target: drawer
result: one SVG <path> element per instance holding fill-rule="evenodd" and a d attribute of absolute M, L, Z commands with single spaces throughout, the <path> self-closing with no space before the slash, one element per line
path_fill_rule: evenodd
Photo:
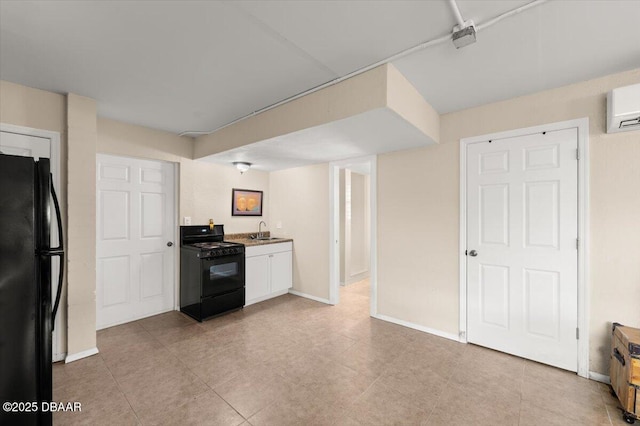
<path fill-rule="evenodd" d="M 245 249 L 245 256 L 248 257 L 258 256 L 288 251 L 292 251 L 293 245 L 291 241 L 280 243 L 273 243 L 256 246 L 247 246 Z"/>
<path fill-rule="evenodd" d="M 640 359 L 636 358 L 631 358 L 631 360 L 630 383 L 637 386 L 640 386 Z"/>
<path fill-rule="evenodd" d="M 205 319 L 225 312 L 242 308 L 245 303 L 245 289 L 244 288 L 225 294 L 202 299 L 202 318 Z"/>

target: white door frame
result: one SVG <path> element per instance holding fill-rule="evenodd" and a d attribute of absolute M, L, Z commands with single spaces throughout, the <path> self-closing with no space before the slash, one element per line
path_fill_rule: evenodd
<path fill-rule="evenodd" d="M 50 170 L 52 174 L 54 184 L 59 196 L 61 191 L 60 182 L 60 133 L 53 131 L 32 128 L 3 123 L 0 123 L 0 131 L 5 132 L 49 139 L 50 143 Z M 58 316 L 56 320 L 53 333 L 55 343 L 52 348 L 52 358 L 54 362 L 64 360 L 66 356 L 66 352 L 62 348 L 61 328 L 66 325 L 66 319 L 67 307 L 60 304 L 58 310 Z M 54 275 L 51 280 L 58 280 L 55 275 L 56 269 L 53 269 Z M 52 294 L 52 304 L 55 300 L 55 295 Z M 66 274 L 62 283 L 66 284 Z M 66 266 L 61 264 L 60 267 L 64 268 Z M 66 213 L 66 206 L 63 207 Z M 65 320 L 63 325 L 63 316 Z"/>
<path fill-rule="evenodd" d="M 578 287 L 578 314 L 577 323 L 579 328 L 577 374 L 582 377 L 589 378 L 589 270 L 588 265 L 589 231 L 589 121 L 587 117 L 578 119 L 513 130 L 460 139 L 460 207 L 459 262 L 459 284 L 460 302 L 459 319 L 460 341 L 467 343 L 467 272 L 466 268 L 467 232 L 467 179 L 466 172 L 467 166 L 466 149 L 468 144 L 491 140 L 509 138 L 547 131 L 553 131 L 576 128 L 578 135 L 578 149 L 579 153 L 578 166 L 578 263 L 577 267 Z"/>
<path fill-rule="evenodd" d="M 334 305 L 339 303 L 340 271 L 340 255 L 339 244 L 340 238 L 339 201 L 340 192 L 339 183 L 339 170 L 351 164 L 358 163 L 368 163 L 370 171 L 369 205 L 370 211 L 370 316 L 377 316 L 377 157 L 373 155 L 331 162 L 329 166 L 329 207 L 330 211 L 329 222 L 329 257 L 330 261 L 329 302 Z"/>
<path fill-rule="evenodd" d="M 168 162 L 173 165 L 174 181 L 174 232 L 173 236 L 174 258 L 174 311 L 180 311 L 180 252 L 181 244 L 179 231 L 180 227 L 179 207 L 180 203 L 179 193 L 180 177 L 180 163 L 174 162 Z"/>

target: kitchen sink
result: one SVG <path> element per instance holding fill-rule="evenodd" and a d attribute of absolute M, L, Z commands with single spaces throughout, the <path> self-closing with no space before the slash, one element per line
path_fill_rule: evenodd
<path fill-rule="evenodd" d="M 277 240 L 282 239 L 284 238 L 272 237 L 259 237 L 254 239 L 260 241 L 271 240 Z"/>

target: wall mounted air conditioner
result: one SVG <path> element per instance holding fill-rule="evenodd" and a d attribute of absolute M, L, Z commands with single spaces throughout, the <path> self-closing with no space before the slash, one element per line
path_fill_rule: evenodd
<path fill-rule="evenodd" d="M 615 89 L 608 93 L 607 100 L 607 133 L 611 133 L 632 130 L 636 130 L 640 129 L 640 84 L 636 84 Z"/>

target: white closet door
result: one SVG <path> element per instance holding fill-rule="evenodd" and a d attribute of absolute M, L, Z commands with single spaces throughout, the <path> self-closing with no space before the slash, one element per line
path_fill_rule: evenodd
<path fill-rule="evenodd" d="M 174 179 L 174 168 L 170 163 L 104 155 L 97 156 L 97 328 L 99 329 L 172 310 L 174 306 L 175 281 L 174 268 L 175 251 L 180 248 L 173 241 L 175 228 Z"/>
<path fill-rule="evenodd" d="M 470 342 L 572 371 L 577 371 L 577 156 L 577 129 L 569 129 L 472 144 L 467 147 L 467 248 L 468 338 Z"/>

